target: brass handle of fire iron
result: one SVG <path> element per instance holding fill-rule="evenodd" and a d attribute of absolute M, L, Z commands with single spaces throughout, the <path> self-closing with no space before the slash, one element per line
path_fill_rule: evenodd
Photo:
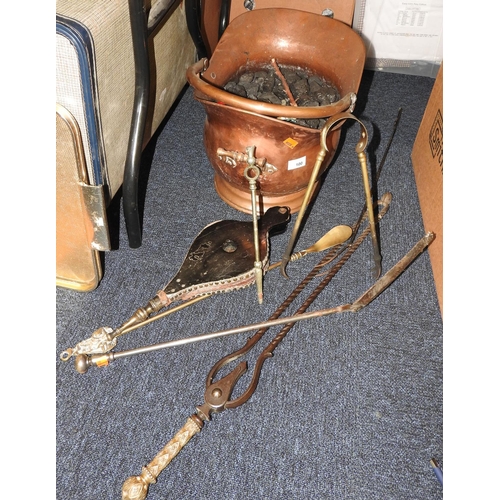
<path fill-rule="evenodd" d="M 356 147 L 356 151 L 361 168 L 366 201 L 366 206 L 369 215 L 372 237 L 376 279 L 379 277 L 381 269 L 381 260 L 377 234 L 375 226 L 375 220 L 373 212 L 373 205 L 371 199 L 371 192 L 367 169 L 367 163 L 365 150 L 367 146 L 368 138 L 367 130 L 363 122 L 349 112 L 345 112 L 329 118 L 321 130 L 321 148 L 318 153 L 314 167 L 300 208 L 285 252 L 281 260 L 280 269 L 282 276 L 288 278 L 286 271 L 286 267 L 288 263 L 300 229 L 303 218 L 312 197 L 314 186 L 321 166 L 328 150 L 327 143 L 327 139 L 329 131 L 342 125 L 345 120 L 352 119 L 359 123 L 361 130 L 361 135 Z"/>
<path fill-rule="evenodd" d="M 256 101 L 233 94 L 213 85 L 202 79 L 200 75 L 207 69 L 208 60 L 205 58 L 195 63 L 187 69 L 186 76 L 189 83 L 193 88 L 205 96 L 217 102 L 247 111 L 268 116 L 305 119 L 322 118 L 327 118 L 344 111 L 353 109 L 356 99 L 356 94 L 351 92 L 345 95 L 341 100 L 329 105 L 312 107 L 286 106 Z"/>
<path fill-rule="evenodd" d="M 204 424 L 202 420 L 195 414 L 188 418 L 185 424 L 161 451 L 155 457 L 148 465 L 143 467 L 141 474 L 138 476 L 131 476 L 125 481 L 122 487 L 122 500 L 144 500 L 148 494 L 149 485 L 155 483 L 159 475 L 190 440 L 196 434 L 200 431 Z"/>

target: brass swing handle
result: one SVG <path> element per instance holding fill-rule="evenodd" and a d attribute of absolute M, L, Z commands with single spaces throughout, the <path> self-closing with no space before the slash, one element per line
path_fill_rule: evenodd
<path fill-rule="evenodd" d="M 147 496 L 149 485 L 155 483 L 159 475 L 177 455 L 193 436 L 201 431 L 204 423 L 195 413 L 189 417 L 184 425 L 169 442 L 153 459 L 148 465 L 143 467 L 141 474 L 137 476 L 131 476 L 125 481 L 122 487 L 122 500 L 144 500 Z"/>
<path fill-rule="evenodd" d="M 349 92 L 338 101 L 330 105 L 305 107 L 295 106 L 283 106 L 279 104 L 273 104 L 260 101 L 256 101 L 233 94 L 223 89 L 209 83 L 201 78 L 201 74 L 209 69 L 209 64 L 208 59 L 204 58 L 194 64 L 187 69 L 186 74 L 187 81 L 196 91 L 195 95 L 202 100 L 210 99 L 218 103 L 235 107 L 239 109 L 273 117 L 300 118 L 306 119 L 319 118 L 327 118 L 340 112 L 348 110 L 352 111 L 357 98 L 355 93 Z"/>

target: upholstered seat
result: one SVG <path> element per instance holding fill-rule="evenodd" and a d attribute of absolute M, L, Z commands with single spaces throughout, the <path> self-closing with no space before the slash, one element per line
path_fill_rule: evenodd
<path fill-rule="evenodd" d="M 125 2 L 111 2 L 100 0 L 58 0 L 56 7 L 56 103 L 57 131 L 56 140 L 57 158 L 56 285 L 81 290 L 93 290 L 102 276 L 99 253 L 110 249 L 106 209 L 122 187 L 126 178 L 126 165 L 137 158 L 164 118 L 186 83 L 186 69 L 196 61 L 196 50 L 188 29 L 184 2 L 179 0 L 153 0 L 151 8 L 142 13 L 147 22 L 144 28 L 147 42 L 143 48 L 148 56 L 142 62 L 145 99 L 141 101 L 137 96 L 140 74 L 137 57 L 137 40 L 134 33 L 134 2 L 141 6 L 136 0 Z M 133 172 L 132 182 L 137 182 L 137 172 Z M 137 117 L 138 113 L 143 113 L 142 124 Z M 137 241 L 130 246 L 140 246 Z"/>

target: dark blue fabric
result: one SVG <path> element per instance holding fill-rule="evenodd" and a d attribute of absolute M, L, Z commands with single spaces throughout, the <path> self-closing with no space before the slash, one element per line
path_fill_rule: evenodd
<path fill-rule="evenodd" d="M 443 465 L 443 382 L 442 323 L 428 253 L 423 253 L 386 291 L 360 312 L 339 314 L 297 323 L 264 366 L 258 387 L 247 404 L 214 416 L 160 475 L 157 483 L 150 487 L 148 499 L 268 499 L 409 500 L 442 498 L 443 490 L 429 462 L 434 457 Z M 243 345 L 252 332 L 119 359 L 102 369 L 93 367 L 85 374 L 76 373 L 72 362 L 61 363 L 58 353 L 91 335 L 100 326 L 118 327 L 138 306 L 142 306 L 176 274 L 194 237 L 208 224 L 221 219 L 252 220 L 223 203 L 213 188 L 213 173 L 203 146 L 204 111 L 189 87 L 145 154 L 145 165 L 142 172 L 145 190 L 143 246 L 135 250 L 128 247 L 125 226 L 118 210 L 109 217 L 114 227 L 115 249 L 105 254 L 104 277 L 96 290 L 86 294 L 57 288 L 57 337 L 55 357 L 57 390 L 57 499 L 62 500 L 119 499 L 123 482 L 152 460 L 203 401 L 206 376 L 215 361 Z M 394 200 L 380 227 L 383 271 L 389 270 L 424 234 L 410 154 L 434 79 L 387 73 L 364 72 L 355 113 L 366 125 L 370 134 L 369 155 L 371 167 L 379 163 L 401 106 L 404 111 L 377 188 L 379 195 L 390 190 Z M 321 257 L 313 254 L 287 268 L 290 279 L 283 279 L 276 269 L 264 277 L 264 304 L 258 305 L 254 287 L 216 296 L 119 338 L 117 351 L 230 328 L 266 320 Z M 354 224 L 364 204 L 360 169 L 354 149 L 359 137 L 359 125 L 344 125 L 340 146 L 295 248 L 305 249 L 336 224 Z M 368 237 L 310 308 L 311 311 L 352 302 L 373 283 L 370 241 Z M 279 260 L 287 244 L 295 215 L 287 232 L 271 238 L 271 261 Z M 279 330 L 272 328 L 261 341 L 262 349 Z M 238 395 L 250 378 L 243 376 L 234 393 Z M 300 296 L 287 313 L 292 315 L 304 299 Z M 256 356 L 248 356 L 250 372 Z"/>

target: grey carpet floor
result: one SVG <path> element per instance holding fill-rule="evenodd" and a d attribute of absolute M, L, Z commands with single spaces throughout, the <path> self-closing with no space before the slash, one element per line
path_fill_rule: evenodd
<path fill-rule="evenodd" d="M 297 323 L 264 365 L 256 391 L 245 405 L 216 414 L 160 475 L 157 483 L 150 487 L 148 499 L 268 499 L 409 500 L 442 498 L 443 490 L 428 463 L 432 457 L 443 463 L 443 327 L 428 254 L 424 252 L 389 288 L 360 312 L 338 314 Z M 122 358 L 103 368 L 92 368 L 85 374 L 77 373 L 72 363 L 59 361 L 59 352 L 90 336 L 100 326 L 117 327 L 170 280 L 178 270 L 193 239 L 206 225 L 221 219 L 251 220 L 224 203 L 213 189 L 213 172 L 203 147 L 204 110 L 188 87 L 146 151 L 141 180 L 143 191 L 143 245 L 137 249 L 129 248 L 118 199 L 109 210 L 114 249 L 104 255 L 104 276 L 97 289 L 86 294 L 57 288 L 57 330 L 55 355 L 57 406 L 56 480 L 58 500 L 118 499 L 124 481 L 153 459 L 203 401 L 206 375 L 217 360 L 242 346 L 252 332 Z M 371 167 L 379 165 L 400 107 L 401 119 L 377 187 L 377 193 L 392 192 L 392 205 L 380 225 L 383 272 L 387 271 L 425 234 L 411 163 L 411 150 L 434 80 L 426 77 L 366 71 L 363 77 L 354 114 L 364 122 L 369 132 L 369 159 Z M 115 350 L 120 351 L 267 320 L 321 257 L 311 255 L 288 267 L 288 281 L 275 270 L 264 277 L 264 304 L 258 305 L 254 287 L 209 298 L 186 309 L 121 337 Z M 364 204 L 360 170 L 354 148 L 360 134 L 358 125 L 344 125 L 341 142 L 295 248 L 305 249 L 336 224 L 354 224 Z M 315 310 L 350 303 L 373 283 L 370 240 L 366 240 L 308 310 Z M 271 237 L 271 261 L 279 260 L 286 246 L 295 217 L 285 233 Z M 250 383 L 246 373 L 235 389 L 236 396 Z M 260 343 L 263 349 L 279 329 L 271 329 Z M 288 310 L 291 315 L 304 300 L 300 296 Z M 256 357 L 248 356 L 250 373 Z"/>

